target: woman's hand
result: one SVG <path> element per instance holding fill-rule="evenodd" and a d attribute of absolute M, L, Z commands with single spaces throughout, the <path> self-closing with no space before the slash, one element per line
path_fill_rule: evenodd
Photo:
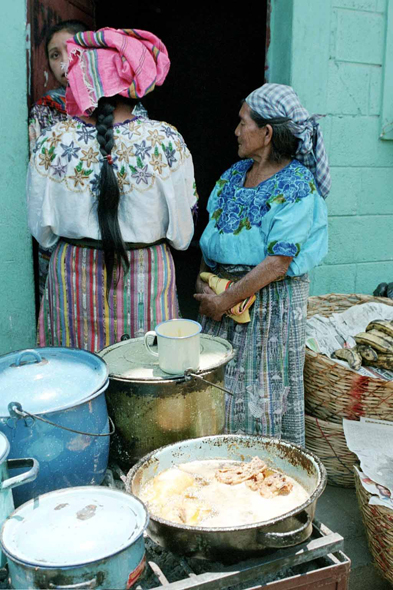
<path fill-rule="evenodd" d="M 206 282 L 201 279 L 199 273 L 198 275 L 195 286 L 196 290 L 196 294 L 214 294 L 214 292 L 209 286 Z"/>
<path fill-rule="evenodd" d="M 216 321 L 220 321 L 226 310 L 222 308 L 222 298 L 218 295 L 216 295 L 208 286 L 210 293 L 198 293 L 193 295 L 195 299 L 200 302 L 199 313 L 206 316 L 211 318 Z"/>

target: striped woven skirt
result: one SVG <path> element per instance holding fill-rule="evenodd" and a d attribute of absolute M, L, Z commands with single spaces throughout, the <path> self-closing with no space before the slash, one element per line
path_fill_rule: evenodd
<path fill-rule="evenodd" d="M 252 434 L 277 437 L 303 445 L 305 441 L 303 371 L 305 355 L 305 330 L 309 281 L 306 274 L 301 277 L 289 278 L 271 283 L 256 293 L 256 301 L 250 309 L 251 322 L 244 324 L 238 324 L 225 315 L 220 322 L 204 317 L 199 317 L 204 333 L 222 337 L 230 341 L 237 353 L 234 359 L 226 366 L 225 385 L 234 395 L 226 395 L 226 433 Z M 220 266 L 217 274 L 228 279 L 228 271 L 234 277 L 243 275 L 251 268 L 241 267 Z"/>
<path fill-rule="evenodd" d="M 165 243 L 149 247 L 127 251 L 131 269 L 125 274 L 121 271 L 117 286 L 111 288 L 108 297 L 106 293 L 106 272 L 102 250 L 72 245 L 60 240 L 51 257 L 45 291 L 41 303 L 38 326 L 38 346 L 57 346 L 74 347 L 92 351 L 97 351 L 120 340 L 123 334 L 127 334 L 133 338 L 140 336 L 164 320 L 179 317 L 179 310 L 176 289 L 174 262 L 169 248 Z"/>
<path fill-rule="evenodd" d="M 38 248 L 38 286 L 40 301 L 45 291 L 46 280 L 48 273 L 49 264 L 52 252 L 53 252 L 54 248 L 47 249 L 40 246 Z"/>

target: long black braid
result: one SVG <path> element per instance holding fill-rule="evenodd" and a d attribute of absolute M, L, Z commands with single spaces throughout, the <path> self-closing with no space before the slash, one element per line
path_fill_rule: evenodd
<path fill-rule="evenodd" d="M 122 264 L 126 273 L 130 266 L 125 247 L 121 234 L 118 218 L 118 213 L 120 194 L 118 183 L 113 168 L 105 157 L 110 156 L 114 145 L 113 123 L 116 104 L 115 98 L 101 98 L 95 111 L 97 135 L 101 153 L 104 158 L 101 169 L 99 180 L 99 189 L 97 213 L 103 248 L 105 264 L 107 272 L 107 283 L 106 287 L 108 293 L 113 282 L 113 277 L 115 268 L 120 271 Z"/>

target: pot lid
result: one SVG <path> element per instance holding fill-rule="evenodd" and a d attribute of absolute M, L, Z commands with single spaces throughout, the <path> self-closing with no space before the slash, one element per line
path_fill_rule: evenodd
<path fill-rule="evenodd" d="M 36 566 L 51 567 L 78 566 L 112 556 L 131 545 L 142 535 L 148 524 L 148 513 L 142 502 L 130 494 L 121 491 L 99 486 L 86 486 L 59 490 L 42 495 L 24 504 L 12 513 L 5 523 L 1 533 L 1 544 L 7 555 L 24 563 Z"/>
<path fill-rule="evenodd" d="M 1 432 L 0 433 L 0 464 L 1 464 L 6 460 L 9 453 L 10 447 L 9 442 L 6 436 Z"/>
<path fill-rule="evenodd" d="M 0 417 L 9 417 L 8 405 L 11 401 L 21 403 L 23 409 L 32 413 L 46 413 L 68 408 L 88 399 L 95 393 L 103 388 L 108 381 L 108 371 L 104 361 L 96 354 L 83 350 L 58 347 L 45 347 L 14 352 L 0 357 Z"/>
<path fill-rule="evenodd" d="M 104 360 L 108 366 L 110 377 L 125 379 L 132 381 L 149 381 L 176 380 L 185 378 L 181 375 L 177 376 L 170 375 L 161 370 L 158 363 L 158 358 L 154 357 L 147 352 L 144 343 L 144 337 L 131 339 L 109 346 L 98 353 Z M 200 342 L 201 346 L 200 359 L 200 366 L 197 373 L 201 374 L 214 369 L 229 362 L 234 356 L 232 345 L 226 340 L 222 338 L 204 334 L 200 334 Z M 157 350 L 157 347 L 151 346 L 152 350 Z"/>

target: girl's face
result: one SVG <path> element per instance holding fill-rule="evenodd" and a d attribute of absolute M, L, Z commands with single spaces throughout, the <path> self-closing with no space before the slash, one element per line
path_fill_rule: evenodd
<path fill-rule="evenodd" d="M 65 69 L 63 69 L 68 62 L 68 57 L 66 45 L 67 40 L 73 37 L 73 34 L 65 30 L 62 30 L 54 34 L 48 45 L 48 53 L 49 65 L 52 72 L 56 79 L 63 87 L 67 87 L 67 80 L 65 74 Z"/>

